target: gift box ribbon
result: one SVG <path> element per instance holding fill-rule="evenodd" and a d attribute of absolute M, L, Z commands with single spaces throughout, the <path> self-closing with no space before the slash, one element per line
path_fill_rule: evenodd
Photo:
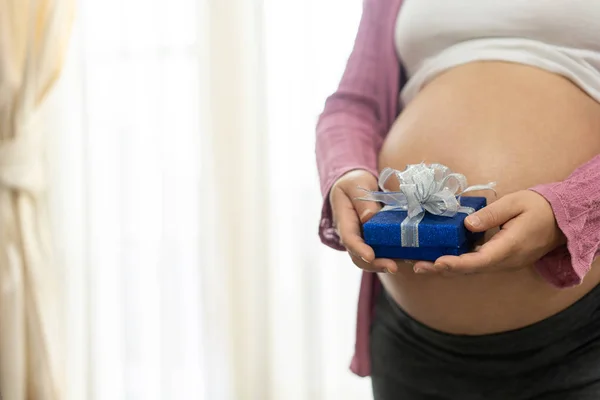
<path fill-rule="evenodd" d="M 469 192 L 484 190 L 493 190 L 497 183 L 493 182 L 486 184 L 467 186 L 467 178 L 462 174 L 452 172 L 449 168 L 441 164 L 429 164 L 422 163 L 410 165 L 403 171 L 387 168 L 381 172 L 378 183 L 382 191 L 371 191 L 360 188 L 368 194 L 358 200 L 381 202 L 386 206 L 381 211 L 397 209 L 407 211 L 407 216 L 401 224 L 401 247 L 419 247 L 418 227 L 427 212 L 437 216 L 453 217 L 458 213 L 470 214 L 474 212 L 473 208 L 460 206 L 460 196 Z M 390 191 L 385 188 L 385 184 L 391 176 L 396 176 L 399 183 L 399 191 Z"/>

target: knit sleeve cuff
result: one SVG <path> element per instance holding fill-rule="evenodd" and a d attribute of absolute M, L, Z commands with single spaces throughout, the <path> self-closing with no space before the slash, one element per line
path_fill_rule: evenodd
<path fill-rule="evenodd" d="M 572 224 L 565 204 L 554 189 L 557 184 L 537 185 L 531 189 L 545 198 L 551 206 L 555 216 L 558 226 L 567 238 L 567 244 L 558 248 L 541 258 L 536 264 L 536 269 L 545 280 L 557 287 L 564 288 L 577 285 L 581 283 L 584 277 L 591 268 L 591 264 L 594 258 L 594 252 L 586 253 L 578 244 L 579 231 Z"/>

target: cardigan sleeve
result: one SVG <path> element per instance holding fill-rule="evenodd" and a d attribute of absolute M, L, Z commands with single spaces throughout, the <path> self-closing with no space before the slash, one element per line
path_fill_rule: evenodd
<path fill-rule="evenodd" d="M 347 62 L 343 76 L 336 92 L 327 99 L 323 111 L 319 117 L 316 130 L 316 155 L 323 202 L 319 232 L 322 242 L 331 247 L 343 250 L 332 223 L 332 214 L 328 198 L 331 187 L 346 172 L 356 169 L 364 169 L 377 176 L 377 156 L 387 131 L 390 117 L 390 107 L 388 95 L 397 88 L 389 86 L 398 74 L 399 61 L 395 58 L 392 29 L 396 16 L 390 14 L 390 6 L 393 2 L 381 0 L 364 0 L 361 20 L 353 49 Z"/>
<path fill-rule="evenodd" d="M 598 155 L 577 169 L 565 181 L 535 186 L 532 189 L 546 198 L 553 209 L 558 226 L 567 238 L 567 244 L 546 255 L 537 264 L 537 269 L 546 280 L 558 287 L 567 287 L 580 284 L 589 270 L 594 259 L 599 255 L 600 241 L 600 155 Z"/>

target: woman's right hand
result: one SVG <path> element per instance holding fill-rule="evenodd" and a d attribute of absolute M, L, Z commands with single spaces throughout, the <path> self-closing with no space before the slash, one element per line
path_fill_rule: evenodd
<path fill-rule="evenodd" d="M 364 242 L 361 233 L 362 224 L 367 221 L 380 210 L 381 206 L 375 202 L 356 200 L 365 194 L 359 188 L 371 190 L 378 190 L 378 183 L 376 177 L 366 170 L 353 170 L 340 177 L 332 187 L 329 198 L 332 210 L 334 225 L 341 239 L 342 244 L 347 250 L 355 265 L 364 270 L 372 272 L 396 273 L 398 267 L 392 259 L 376 259 L 373 249 Z"/>

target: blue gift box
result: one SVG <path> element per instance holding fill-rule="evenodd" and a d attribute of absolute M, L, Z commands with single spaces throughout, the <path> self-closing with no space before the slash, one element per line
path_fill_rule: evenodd
<path fill-rule="evenodd" d="M 467 215 L 466 213 L 459 213 L 452 217 L 434 215 L 426 212 L 418 227 L 418 237 L 419 247 L 401 247 L 401 230 L 400 226 L 407 216 L 407 211 L 394 209 L 379 212 L 363 225 L 363 232 L 365 243 L 372 247 L 377 258 L 385 258 L 434 261 L 442 255 L 459 255 L 470 251 L 474 243 L 483 236 L 483 233 L 472 233 L 465 228 L 464 221 Z M 486 205 L 486 197 L 461 197 L 460 202 L 462 206 L 469 207 L 478 210 Z"/>

